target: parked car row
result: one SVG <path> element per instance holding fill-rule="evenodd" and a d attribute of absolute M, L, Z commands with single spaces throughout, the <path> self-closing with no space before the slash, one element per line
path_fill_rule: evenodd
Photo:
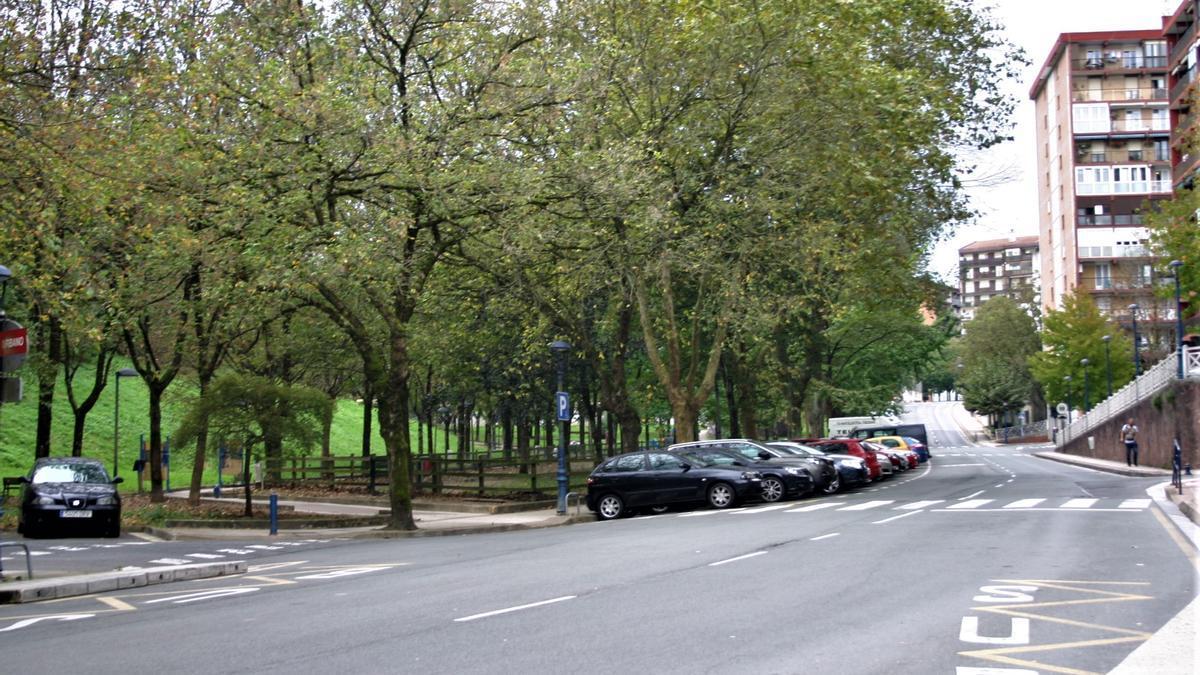
<path fill-rule="evenodd" d="M 649 450 L 618 455 L 599 464 L 588 477 L 587 507 L 605 521 L 643 511 L 660 513 L 674 506 L 704 504 L 720 510 L 746 501 L 774 502 L 803 497 L 814 493 L 829 494 L 882 479 L 894 473 L 914 468 L 922 461 L 918 452 L 906 444 L 893 447 L 871 440 L 837 438 L 763 442 L 745 439 L 726 439 L 677 443 L 664 450 Z"/>

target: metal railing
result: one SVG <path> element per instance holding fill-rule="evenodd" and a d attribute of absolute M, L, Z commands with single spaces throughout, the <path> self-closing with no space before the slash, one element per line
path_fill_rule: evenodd
<path fill-rule="evenodd" d="M 1077 418 L 1065 427 L 1057 440 L 1056 445 L 1061 446 L 1085 433 L 1090 429 L 1118 416 L 1140 402 L 1154 395 L 1178 379 L 1178 362 L 1176 352 L 1170 355 L 1084 414 Z M 1200 347 L 1187 347 L 1185 351 L 1185 377 L 1200 379 Z"/>
<path fill-rule="evenodd" d="M 1072 68 L 1079 70 L 1090 70 L 1094 71 L 1113 70 L 1123 70 L 1149 68 L 1157 69 L 1166 67 L 1167 59 L 1166 55 L 1158 56 L 1148 56 L 1107 54 L 1072 60 Z"/>
<path fill-rule="evenodd" d="M 1007 443 L 1011 440 L 1015 440 L 1035 436 L 1042 436 L 1048 434 L 1048 425 L 1046 419 L 1028 424 L 1009 427 L 1002 427 L 988 430 L 987 434 L 991 439 Z"/>
<path fill-rule="evenodd" d="M 1139 101 L 1166 99 L 1168 92 L 1165 88 L 1137 87 L 1108 87 L 1099 89 L 1079 89 L 1072 92 L 1072 102 L 1102 102 Z"/>

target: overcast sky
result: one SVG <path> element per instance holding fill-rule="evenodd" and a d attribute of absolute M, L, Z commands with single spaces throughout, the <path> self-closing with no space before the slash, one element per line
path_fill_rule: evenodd
<path fill-rule="evenodd" d="M 1028 92 L 1037 70 L 1045 60 L 1059 33 L 1110 30 L 1161 29 L 1161 16 L 1173 14 L 1182 0 L 975 0 L 977 6 L 993 8 L 992 15 L 1003 25 L 1008 39 L 1023 49 L 1031 62 L 1019 80 L 1006 82 L 1006 90 L 1017 99 L 1014 139 L 977 158 L 985 173 L 1010 172 L 1014 178 L 998 186 L 971 190 L 973 205 L 982 213 L 975 223 L 960 228 L 952 238 L 936 245 L 930 269 L 948 283 L 957 284 L 957 249 L 973 241 L 1038 234 L 1034 103 L 1028 99 Z"/>

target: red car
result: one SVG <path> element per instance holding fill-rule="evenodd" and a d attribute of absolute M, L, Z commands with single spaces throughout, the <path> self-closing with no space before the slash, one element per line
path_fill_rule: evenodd
<path fill-rule="evenodd" d="M 830 453 L 837 453 L 853 455 L 864 460 L 870 473 L 871 481 L 879 480 L 881 476 L 881 469 L 876 453 L 863 444 L 864 442 L 858 439 L 846 438 L 831 438 L 827 439 L 805 439 L 797 441 Z"/>

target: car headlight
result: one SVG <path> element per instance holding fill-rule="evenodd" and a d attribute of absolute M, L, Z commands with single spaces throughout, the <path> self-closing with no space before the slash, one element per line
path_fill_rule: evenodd
<path fill-rule="evenodd" d="M 786 467 L 785 472 L 791 475 L 801 475 L 805 473 L 803 469 L 795 467 Z"/>
<path fill-rule="evenodd" d="M 96 505 L 101 506 L 110 506 L 116 503 L 115 497 L 111 496 L 101 496 L 96 499 Z"/>
<path fill-rule="evenodd" d="M 51 497 L 41 496 L 37 496 L 33 501 L 34 504 L 39 505 L 55 505 L 55 499 Z"/>
<path fill-rule="evenodd" d="M 750 471 L 748 472 L 744 472 L 740 475 L 743 479 L 752 480 L 759 480 L 762 478 L 762 474 L 760 472 Z"/>
<path fill-rule="evenodd" d="M 858 458 L 853 458 L 849 459 L 843 460 L 847 465 L 856 468 L 862 468 L 865 464 L 863 460 Z"/>

